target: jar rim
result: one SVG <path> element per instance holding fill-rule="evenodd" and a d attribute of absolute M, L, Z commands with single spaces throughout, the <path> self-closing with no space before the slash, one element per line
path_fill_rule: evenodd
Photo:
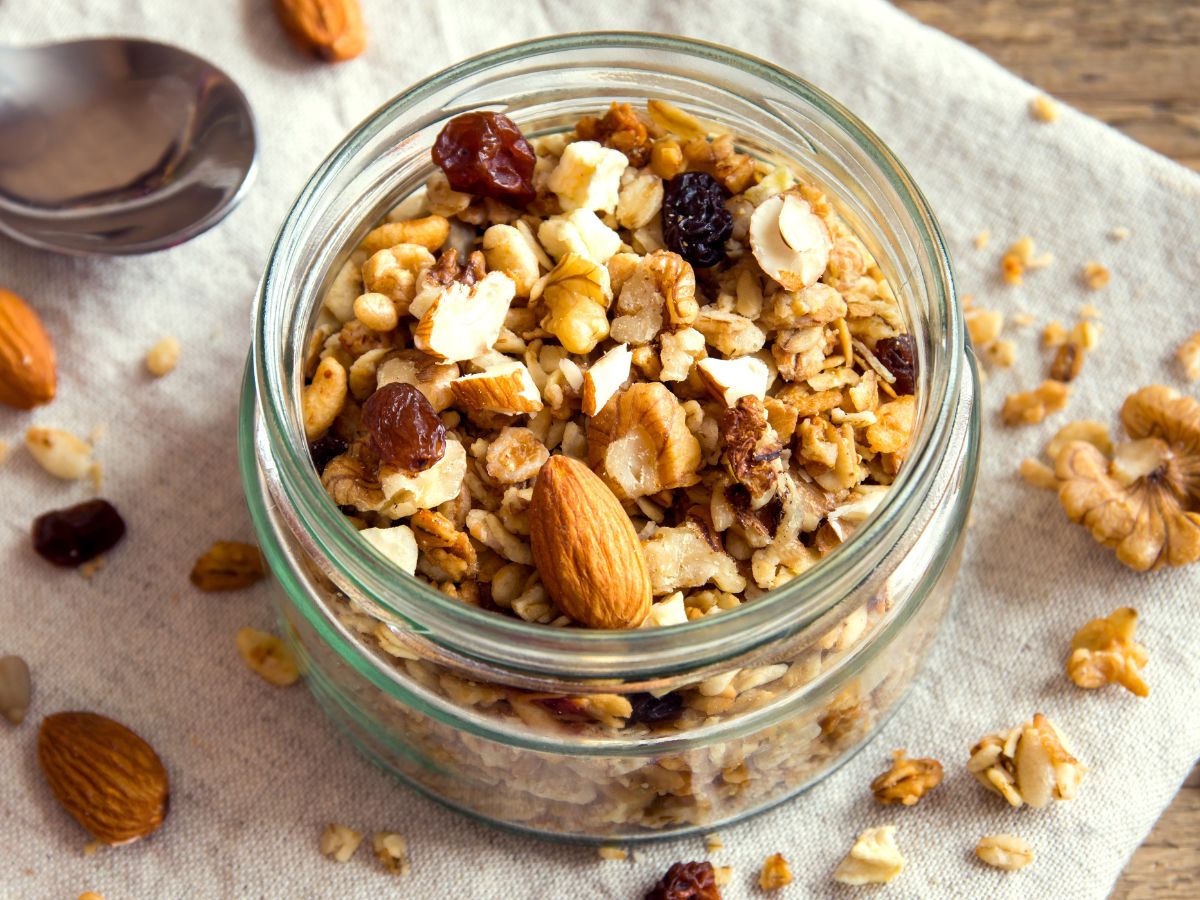
<path fill-rule="evenodd" d="M 669 672 L 746 653 L 787 633 L 798 631 L 825 614 L 869 576 L 874 560 L 893 545 L 906 513 L 916 507 L 935 479 L 950 432 L 965 360 L 963 330 L 948 253 L 932 210 L 909 173 L 877 136 L 832 97 L 775 65 L 720 45 L 688 39 L 631 32 L 582 32 L 522 42 L 475 56 L 425 79 L 379 108 L 348 135 L 317 169 L 291 207 L 273 245 L 255 307 L 253 366 L 264 436 L 259 453 L 270 453 L 267 480 L 277 497 L 281 489 L 299 522 L 321 533 L 308 549 L 347 580 L 359 595 L 383 605 L 410 628 L 439 641 L 453 634 L 452 647 L 491 661 L 537 672 L 576 673 L 581 677 Z M 941 332 L 930 339 L 931 355 L 921 360 L 923 391 L 919 429 L 905 465 L 878 508 L 842 546 L 786 584 L 733 610 L 672 627 L 618 631 L 550 628 L 476 608 L 449 597 L 412 577 L 397 588 L 395 572 L 381 572 L 377 554 L 360 539 L 327 495 L 310 463 L 302 431 L 284 402 L 298 390 L 294 373 L 279 363 L 279 335 L 271 332 L 273 306 L 282 302 L 292 245 L 306 230 L 306 212 L 339 171 L 386 129 L 435 92 L 506 65 L 546 54 L 600 49 L 663 52 L 716 64 L 769 83 L 823 114 L 839 128 L 838 136 L 866 155 L 895 195 L 915 233 L 932 281 L 928 292 L 940 315 Z"/>

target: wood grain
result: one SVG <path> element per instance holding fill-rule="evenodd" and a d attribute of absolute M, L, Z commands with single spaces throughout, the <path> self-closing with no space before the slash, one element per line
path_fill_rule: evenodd
<path fill-rule="evenodd" d="M 1046 92 L 1118 128 L 1131 137 L 1185 165 L 1200 170 L 1200 4 L 1192 0 L 893 0 L 896 5 L 928 24 L 968 42 Z M 1200 769 L 1199 765 L 1129 864 L 1109 900 L 1194 900 L 1200 896 Z"/>
<path fill-rule="evenodd" d="M 970 43 L 1022 77 L 1073 106 L 1108 123 L 1150 147 L 1200 171 L 1200 4 L 1192 0 L 894 0 L 897 6 L 926 23 Z"/>

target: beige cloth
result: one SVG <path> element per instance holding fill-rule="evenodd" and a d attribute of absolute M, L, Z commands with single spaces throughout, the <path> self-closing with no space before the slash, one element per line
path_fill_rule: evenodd
<path fill-rule="evenodd" d="M 830 882 L 831 871 L 864 827 L 894 821 L 909 866 L 887 890 L 861 896 L 1102 898 L 1200 752 L 1200 624 L 1197 570 L 1136 576 L 1064 518 L 1054 497 L 1021 483 L 1015 468 L 1069 418 L 1110 418 L 1130 390 L 1158 380 L 1184 388 L 1169 357 L 1178 339 L 1200 327 L 1200 179 L 1071 109 L 1056 124 L 1035 124 L 1025 109 L 1035 91 L 969 48 L 917 24 L 879 0 L 729 3 L 531 2 L 365 2 L 373 42 L 363 59 L 337 67 L 309 64 L 286 43 L 265 2 L 195 4 L 9 0 L 0 5 L 0 42 L 29 43 L 83 35 L 134 34 L 166 40 L 208 56 L 242 83 L 259 118 L 262 170 L 247 200 L 222 225 L 187 245 L 145 258 L 70 260 L 0 241 L 0 281 L 39 308 L 58 345 L 62 384 L 55 404 L 26 415 L 0 409 L 0 439 L 16 442 L 29 423 L 61 425 L 83 434 L 104 423 L 105 493 L 128 518 L 129 536 L 92 581 L 48 566 L 28 550 L 28 526 L 35 514 L 89 497 L 88 486 L 54 483 L 20 450 L 0 468 L 0 652 L 24 655 L 33 667 L 36 701 L 22 728 L 0 726 L 0 897 L 63 899 L 92 888 L 112 900 L 133 898 L 348 897 L 480 898 L 639 897 L 672 861 L 705 857 L 699 838 L 648 846 L 631 862 L 602 862 L 591 849 L 530 841 L 472 823 L 395 784 L 342 741 L 303 688 L 273 689 L 245 670 L 232 645 L 238 627 L 274 623 L 265 587 L 228 595 L 201 595 L 186 580 L 191 563 L 215 539 L 251 538 L 234 457 L 238 388 L 249 337 L 249 307 L 272 237 L 293 197 L 328 150 L 377 105 L 436 68 L 510 41 L 571 30 L 618 27 L 680 33 L 719 41 L 777 62 L 829 91 L 867 121 L 908 165 L 940 216 L 963 290 L 984 306 L 1070 322 L 1088 300 L 1104 310 L 1104 338 L 1076 384 L 1069 409 L 1041 427 L 1006 429 L 996 419 L 1004 393 L 1038 383 L 1047 365 L 1034 328 L 1009 327 L 1020 356 L 1012 371 L 992 373 L 985 387 L 983 469 L 955 607 L 909 700 L 876 741 L 827 781 L 784 807 L 726 832 L 713 861 L 735 867 L 727 898 L 757 897 L 756 872 L 768 853 L 784 852 L 797 878 L 784 897 L 860 896 Z M 99 710 L 133 726 L 159 748 L 174 781 L 171 812 L 163 831 L 141 844 L 83 857 L 84 834 L 52 800 L 33 761 L 37 721 L 62 708 Z M 1069 731 L 1088 769 L 1078 800 L 1043 810 L 1010 810 L 964 772 L 969 745 L 990 730 L 1022 722 L 1040 709 Z M 1151 696 L 1141 700 L 1115 689 L 1083 693 L 1063 678 L 1065 647 L 1076 626 L 1123 603 L 1142 611 Z M 404 832 L 410 841 L 413 872 L 393 881 L 363 849 L 345 866 L 320 858 L 316 841 L 326 821 Z M 947 782 L 914 809 L 880 808 L 866 787 L 898 745 L 945 761 Z M 980 835 L 1008 831 L 1027 837 L 1039 859 L 1017 875 L 985 869 L 971 853 Z M 996 277 L 1003 246 L 1027 232 L 1057 259 L 1012 288 Z M 143 374 L 142 354 L 166 333 L 183 341 L 180 369 L 160 382 Z M 1092 258 L 1110 266 L 1114 282 L 1098 294 L 1084 292 L 1077 273 Z M 990 228 L 993 245 L 976 251 L 972 238 Z M 1123 243 L 1106 236 L 1117 225 L 1132 231 Z"/>

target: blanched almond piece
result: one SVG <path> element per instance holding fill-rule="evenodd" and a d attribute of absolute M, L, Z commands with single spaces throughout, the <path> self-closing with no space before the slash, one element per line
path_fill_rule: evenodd
<path fill-rule="evenodd" d="M 750 238 L 753 254 L 766 274 L 789 291 L 802 290 L 817 282 L 827 267 L 833 244 L 826 223 L 813 213 L 808 203 L 794 193 L 782 193 L 769 198 L 757 207 L 751 218 Z"/>
<path fill-rule="evenodd" d="M 648 567 L 635 530 L 617 499 L 599 477 L 578 461 L 559 454 L 547 460 L 535 482 L 529 514 L 531 547 L 537 570 L 549 594 L 567 615 L 588 627 L 612 629 L 636 628 L 648 614 L 651 602 L 651 584 Z"/>
<path fill-rule="evenodd" d="M 419 349 L 439 359 L 454 362 L 469 360 L 490 350 L 498 338 L 515 291 L 515 285 L 511 278 L 499 272 L 490 272 L 472 288 L 460 282 L 455 282 L 442 291 L 423 314 L 413 333 L 414 344 Z"/>
<path fill-rule="evenodd" d="M 451 383 L 451 388 L 457 402 L 469 410 L 487 410 L 508 414 L 532 413 L 541 410 L 543 406 L 540 394 L 526 366 L 515 361 L 475 374 L 462 376 Z"/>
<path fill-rule="evenodd" d="M 620 344 L 607 352 L 583 374 L 583 383 L 581 395 L 583 413 L 590 417 L 595 416 L 607 403 L 629 376 L 632 359 L 632 354 L 627 344 Z"/>
<path fill-rule="evenodd" d="M 735 359 L 704 358 L 695 364 L 701 379 L 714 397 L 732 408 L 741 397 L 752 396 L 760 400 L 764 399 L 771 373 L 764 361 L 752 356 L 746 356 Z"/>
<path fill-rule="evenodd" d="M 399 568 L 411 575 L 415 573 L 418 556 L 418 548 L 413 531 L 406 525 L 398 525 L 388 528 L 369 528 L 359 531 L 359 535 Z"/>

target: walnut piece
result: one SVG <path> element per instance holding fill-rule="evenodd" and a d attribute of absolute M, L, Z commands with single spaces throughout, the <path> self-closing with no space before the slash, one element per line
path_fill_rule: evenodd
<path fill-rule="evenodd" d="M 697 482 L 701 455 L 700 445 L 687 427 L 685 413 L 679 400 L 661 383 L 637 383 L 615 396 L 588 424 L 588 465 L 603 478 L 619 499 L 633 499 L 669 489 L 691 486 Z"/>
<path fill-rule="evenodd" d="M 1157 385 L 1142 389 L 1126 399 L 1121 412 L 1122 424 L 1132 440 L 1117 447 L 1111 461 L 1092 443 L 1068 442 L 1060 451 L 1056 463 L 1060 502 L 1071 520 L 1087 527 L 1097 541 L 1115 549 L 1118 560 L 1140 572 L 1166 565 L 1179 566 L 1200 560 L 1200 417 L 1200 403 L 1165 386 Z"/>
<path fill-rule="evenodd" d="M 874 779 L 871 784 L 871 788 L 877 800 L 884 804 L 892 804 L 899 803 L 906 806 L 914 805 L 927 793 L 941 783 L 943 776 L 943 768 L 939 761 L 929 758 L 908 759 L 905 749 L 893 750 L 893 764 L 891 768 Z"/>
<path fill-rule="evenodd" d="M 503 484 L 513 484 L 529 480 L 534 477 L 549 457 L 549 451 L 530 429 L 522 427 L 505 427 L 489 445 L 486 455 L 486 467 L 489 476 Z"/>
<path fill-rule="evenodd" d="M 1130 607 L 1121 607 L 1108 616 L 1089 621 L 1076 632 L 1071 643 L 1071 652 L 1066 665 L 1068 677 L 1079 687 L 1093 689 L 1112 683 L 1118 684 L 1140 697 L 1148 696 L 1149 689 L 1139 673 L 1149 659 L 1145 646 L 1133 640 L 1137 622 L 1137 612 Z"/>
<path fill-rule="evenodd" d="M 1012 807 L 1019 807 L 1026 804 L 1034 808 L 1043 808 L 1053 799 L 1068 800 L 1075 798 L 1085 769 L 1065 747 L 1061 735 L 1043 714 L 1037 712 L 1030 723 L 987 736 L 973 747 L 967 769 L 987 788 L 1005 798 Z"/>
<path fill-rule="evenodd" d="M 834 880 L 848 885 L 881 884 L 889 882 L 901 873 L 905 860 L 895 843 L 895 826 L 889 825 L 865 830 L 859 836 L 848 854 L 838 866 L 833 875 Z"/>
<path fill-rule="evenodd" d="M 982 837 L 976 847 L 976 854 L 987 865 L 1004 870 L 1013 871 L 1029 865 L 1034 859 L 1034 852 L 1027 842 L 1018 836 L 1007 833 Z"/>
<path fill-rule="evenodd" d="M 732 408 L 724 411 L 721 418 L 720 435 L 723 462 L 736 481 L 748 489 L 753 508 L 759 508 L 771 499 L 774 494 L 777 479 L 783 468 L 780 458 L 784 449 L 776 433 L 769 423 L 766 408 L 759 398 L 752 396 L 742 396 Z"/>
<path fill-rule="evenodd" d="M 477 557 L 468 535 L 456 528 L 453 522 L 441 513 L 430 510 L 418 510 L 409 521 L 418 548 L 428 562 L 445 572 L 453 582 L 461 582 L 464 578 L 475 575 L 477 568 Z"/>
<path fill-rule="evenodd" d="M 764 862 L 759 876 L 758 883 L 761 890 L 766 891 L 772 891 L 777 890 L 791 883 L 793 878 L 790 868 L 785 858 L 778 852 L 768 857 Z"/>
<path fill-rule="evenodd" d="M 407 875 L 410 870 L 406 841 L 401 834 L 393 832 L 377 832 L 372 837 L 372 848 L 376 857 L 389 873 L 400 875 Z"/>
<path fill-rule="evenodd" d="M 610 333 L 607 310 L 612 298 L 609 273 L 606 267 L 569 251 L 533 290 L 533 297 L 542 299 L 548 311 L 541 324 L 546 330 L 555 335 L 570 353 L 587 354 Z"/>
<path fill-rule="evenodd" d="M 1050 379 L 1045 381 L 1035 390 L 1008 395 L 1002 409 L 1002 419 L 1006 425 L 1039 424 L 1048 414 L 1065 408 L 1070 392 L 1070 387 L 1064 383 Z"/>
<path fill-rule="evenodd" d="M 719 543 L 714 546 L 715 538 L 703 532 L 701 526 L 693 520 L 680 526 L 658 529 L 643 545 L 651 578 L 653 596 L 664 596 L 682 588 L 700 587 L 712 581 L 721 590 L 734 593 L 744 590 L 746 585 L 745 578 L 739 573 L 736 562 L 721 549 Z"/>

